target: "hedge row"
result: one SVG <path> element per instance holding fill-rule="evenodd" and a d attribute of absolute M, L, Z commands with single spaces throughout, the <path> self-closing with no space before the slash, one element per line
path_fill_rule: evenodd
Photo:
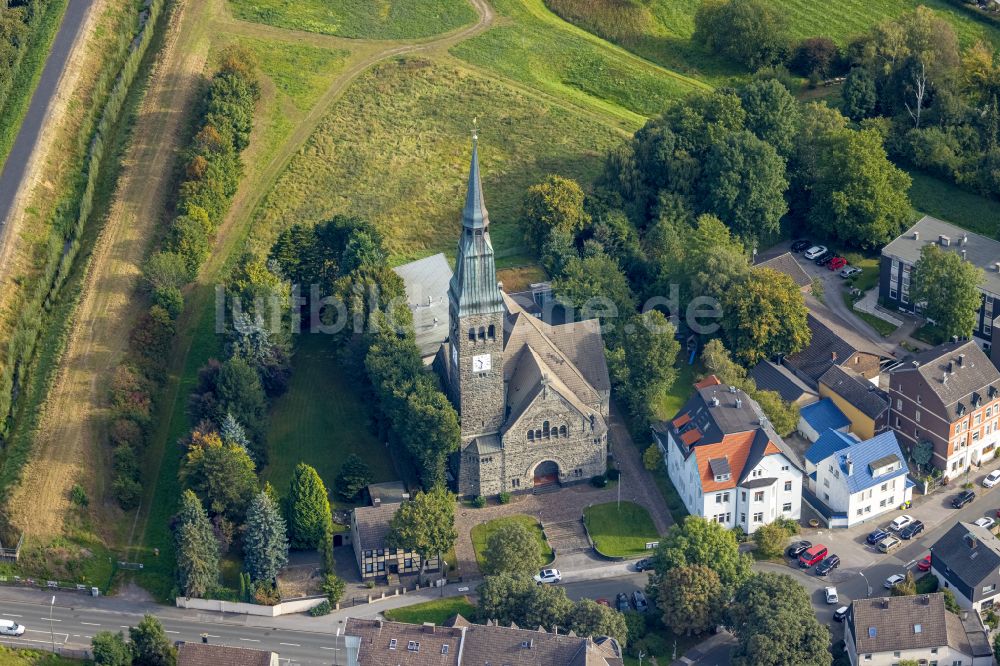
<path fill-rule="evenodd" d="M 182 288 L 194 278 L 209 253 L 213 236 L 229 208 L 243 171 L 240 152 L 248 145 L 254 111 L 259 97 L 259 84 L 250 55 L 231 48 L 223 56 L 219 69 L 210 81 L 197 113 L 196 130 L 189 145 L 182 155 L 182 182 L 178 185 L 177 216 L 172 223 L 162 250 L 152 255 L 143 269 L 143 279 L 152 303 L 131 332 L 129 361 L 117 371 L 111 390 L 112 422 L 109 431 L 110 445 L 114 447 L 114 477 L 112 488 L 119 505 L 127 510 L 137 507 L 141 497 L 141 472 L 138 463 L 149 432 L 154 396 L 162 387 L 177 320 L 184 308 Z"/>
<path fill-rule="evenodd" d="M 137 15 L 137 34 L 121 34 L 94 87 L 94 99 L 105 99 L 103 105 L 95 105 L 84 119 L 79 135 L 80 146 L 86 144 L 83 162 L 77 182 L 53 214 L 47 246 L 42 259 L 42 273 L 33 284 L 27 287 L 25 297 L 18 307 L 18 317 L 14 324 L 8 346 L 4 366 L 0 374 L 0 436 L 6 445 L 14 424 L 14 412 L 18 398 L 31 370 L 43 326 L 51 323 L 48 316 L 53 310 L 79 251 L 81 234 L 93 211 L 93 200 L 102 162 L 105 157 L 105 139 L 112 135 L 121 118 L 122 109 L 153 36 L 167 0 L 151 0 L 147 8 Z M 4 491 L 19 478 L 24 464 L 30 456 L 30 437 L 25 437 L 20 451 L 8 450 L 3 471 Z"/>

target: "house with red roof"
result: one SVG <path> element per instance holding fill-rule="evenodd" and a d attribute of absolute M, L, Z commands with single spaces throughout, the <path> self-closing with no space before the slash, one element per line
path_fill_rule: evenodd
<path fill-rule="evenodd" d="M 798 520 L 800 516 L 803 473 L 794 461 L 795 457 L 771 425 L 758 404 L 739 388 L 724 385 L 713 375 L 694 385 L 695 392 L 672 420 L 653 424 L 653 434 L 664 459 L 669 476 L 690 514 L 716 521 L 728 528 L 741 527 L 748 534 L 780 517 Z"/>

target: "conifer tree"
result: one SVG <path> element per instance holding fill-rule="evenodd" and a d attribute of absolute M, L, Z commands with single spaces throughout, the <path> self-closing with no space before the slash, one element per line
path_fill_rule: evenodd
<path fill-rule="evenodd" d="M 244 560 L 247 571 L 254 582 L 268 582 L 274 580 L 282 567 L 287 563 L 288 545 L 284 522 L 275 504 L 268 494 L 262 491 L 253 499 L 247 512 L 246 531 L 244 537 Z"/>
<path fill-rule="evenodd" d="M 221 425 L 220 431 L 220 435 L 224 443 L 240 445 L 244 450 L 249 451 L 249 447 L 250 441 L 243 426 L 234 418 L 231 412 L 227 412 Z"/>
<path fill-rule="evenodd" d="M 217 583 L 219 575 L 219 548 L 206 512 L 198 498 L 192 490 L 186 490 L 183 495 L 175 536 L 177 557 L 177 567 L 178 583 L 185 596 L 194 597 L 201 597 Z"/>
<path fill-rule="evenodd" d="M 313 549 L 320 545 L 329 524 L 333 521 L 326 488 L 315 469 L 304 463 L 299 463 L 295 468 L 289 490 L 288 503 L 289 536 L 292 548 L 299 549 Z"/>

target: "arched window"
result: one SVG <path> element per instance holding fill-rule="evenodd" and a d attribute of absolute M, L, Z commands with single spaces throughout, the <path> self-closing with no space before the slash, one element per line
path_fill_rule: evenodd
<path fill-rule="evenodd" d="M 567 435 L 567 429 L 566 425 L 562 425 L 559 429 L 559 433 L 560 437 L 566 437 Z"/>
<path fill-rule="evenodd" d="M 534 440 L 534 431 L 532 430 L 528 430 L 527 434 L 527 438 L 529 441 Z"/>
<path fill-rule="evenodd" d="M 550 435 L 550 426 L 549 421 L 544 421 L 543 423 L 542 434 L 543 432 L 543 437 L 549 437 Z"/>
<path fill-rule="evenodd" d="M 537 439 L 541 439 L 542 435 L 542 431 L 540 429 L 536 429 L 535 432 L 535 438 Z"/>
<path fill-rule="evenodd" d="M 476 337 L 475 328 L 470 328 L 468 334 L 469 340 L 475 341 Z"/>
<path fill-rule="evenodd" d="M 485 327 L 479 327 L 478 332 L 478 336 L 480 340 L 485 340 L 486 338 L 486 331 Z"/>
<path fill-rule="evenodd" d="M 488 328 L 488 332 L 487 336 L 490 340 L 495 339 L 495 326 L 491 324 Z"/>

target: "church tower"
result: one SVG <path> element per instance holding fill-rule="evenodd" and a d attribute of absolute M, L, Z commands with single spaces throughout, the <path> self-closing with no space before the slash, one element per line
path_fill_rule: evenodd
<path fill-rule="evenodd" d="M 462 215 L 462 228 L 455 270 L 449 286 L 450 358 L 451 393 L 455 397 L 460 415 L 463 444 L 476 436 L 498 433 L 505 416 L 505 404 L 503 340 L 504 302 L 497 282 L 493 249 L 490 238 L 488 214 L 484 203 L 478 161 L 478 140 L 474 131 L 472 157 L 468 181 L 467 196 Z"/>

